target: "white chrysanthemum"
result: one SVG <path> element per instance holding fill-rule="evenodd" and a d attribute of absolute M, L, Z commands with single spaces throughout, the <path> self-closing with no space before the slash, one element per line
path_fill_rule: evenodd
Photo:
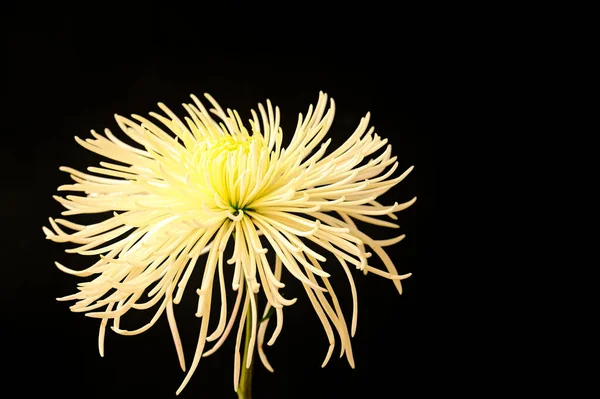
<path fill-rule="evenodd" d="M 240 341 L 249 311 L 249 353 L 256 345 L 261 360 L 267 369 L 272 370 L 262 349 L 269 318 L 260 324 L 256 293 L 263 292 L 267 301 L 263 316 L 275 309 L 276 327 L 267 344 L 272 345 L 282 329 L 284 306 L 292 305 L 297 299 L 286 299 L 280 293 L 283 267 L 302 283 L 331 343 L 322 366 L 328 362 L 334 347 L 334 329 L 340 337 L 342 352 L 354 368 L 350 337 L 354 335 L 357 323 L 357 294 L 349 266 L 392 279 L 398 290 L 402 292 L 400 281 L 411 274 L 399 275 L 383 247 L 399 242 L 404 236 L 383 240 L 374 240 L 357 229 L 354 219 L 384 227 L 399 227 L 394 223 L 375 218 L 382 215 L 397 219 L 393 213 L 409 207 L 416 200 L 384 207 L 375 200 L 406 177 L 412 167 L 396 178 L 390 178 L 398 166 L 389 144 L 377 157 L 363 161 L 386 145 L 386 141 L 368 129 L 369 113 L 362 119 L 357 129 L 342 146 L 326 155 L 330 139 L 322 143 L 334 117 L 334 100 L 327 111 L 327 96 L 321 92 L 316 108 L 310 106 L 306 117 L 300 116 L 291 143 L 283 149 L 279 109 L 259 104 L 259 115 L 253 110 L 249 133 L 236 111 L 224 111 L 211 96 L 205 95 L 214 108 L 209 110 L 221 120 L 218 124 L 199 100 L 192 95 L 194 104 L 183 104 L 188 114 L 183 122 L 163 104 L 158 104 L 168 117 L 151 113 L 170 133 L 141 116 L 131 115 L 136 122 L 116 115 L 116 121 L 125 134 L 142 146 L 137 148 L 123 142 L 106 129 L 104 136 L 91 132 L 93 139 L 75 140 L 87 149 L 119 163 L 101 162 L 99 167 L 88 167 L 94 175 L 61 166 L 76 183 L 59 187 L 59 191 L 75 191 L 83 194 L 55 198 L 67 209 L 63 215 L 112 212 L 104 221 L 88 225 L 77 224 L 64 219 L 50 219 L 51 228 L 43 228 L 48 240 L 80 244 L 69 252 L 100 257 L 91 267 L 77 272 L 57 263 L 59 270 L 81 277 L 96 276 L 93 280 L 79 284 L 79 292 L 59 300 L 77 300 L 70 310 L 100 319 L 99 350 L 102 356 L 105 329 L 108 321 L 113 320 L 112 329 L 119 334 L 132 335 L 146 331 L 166 311 L 181 366 L 185 370 L 185 361 L 173 311 L 173 304 L 178 304 L 200 257 L 207 254 L 201 286 L 196 292 L 199 296 L 197 316 L 202 318 L 197 346 L 191 366 L 178 392 L 187 384 L 202 357 L 214 353 L 229 335 L 240 312 L 235 355 L 234 387 L 238 386 L 240 371 Z M 322 263 L 327 257 L 335 258 L 346 274 L 351 286 L 353 309 L 350 332 Z M 131 309 L 147 309 L 157 305 L 156 313 L 150 322 L 137 330 L 120 329 L 120 318 Z M 220 316 L 216 331 L 208 331 L 212 292 L 216 285 L 221 293 Z M 228 316 L 224 270 L 228 266 L 234 268 L 232 288 L 238 292 L 232 313 Z M 368 247 L 382 260 L 388 272 L 370 267 Z M 229 240 L 234 242 L 233 257 L 224 260 L 224 250 Z M 269 260 L 267 253 L 270 248 L 274 253 L 274 259 Z M 206 342 L 214 342 L 214 346 L 206 351 Z M 248 356 L 246 367 L 250 365 L 253 356 Z"/>

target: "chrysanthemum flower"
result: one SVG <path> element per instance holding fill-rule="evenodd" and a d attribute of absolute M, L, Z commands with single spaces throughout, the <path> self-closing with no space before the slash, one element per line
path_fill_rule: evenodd
<path fill-rule="evenodd" d="M 57 190 L 81 193 L 54 198 L 66 208 L 62 216 L 111 212 L 102 222 L 84 225 L 63 219 L 50 219 L 50 228 L 42 228 L 49 240 L 80 245 L 66 252 L 97 257 L 95 264 L 80 272 L 55 263 L 61 271 L 81 277 L 96 276 L 93 280 L 79 284 L 77 293 L 58 299 L 77 301 L 70 309 L 100 319 L 99 352 L 103 357 L 105 328 L 111 319 L 113 332 L 127 336 L 145 332 L 166 312 L 181 367 L 185 370 L 185 361 L 172 307 L 180 302 L 193 271 L 204 274 L 198 293 L 197 317 L 201 318 L 200 332 L 192 363 L 177 393 L 185 387 L 202 358 L 216 352 L 238 322 L 233 386 L 237 388 L 241 367 L 250 367 L 251 357 L 241 366 L 239 348 L 245 325 L 249 334 L 249 354 L 256 346 L 262 363 L 272 371 L 262 347 L 270 317 L 261 323 L 256 294 L 262 292 L 266 298 L 263 319 L 273 311 L 277 324 L 267 343 L 273 345 L 283 327 L 283 308 L 297 302 L 281 295 L 283 269 L 301 282 L 324 328 L 330 345 L 322 366 L 329 361 L 335 344 L 334 331 L 340 336 L 341 352 L 354 368 L 350 338 L 357 327 L 357 295 L 350 267 L 391 279 L 401 294 L 401 281 L 411 274 L 400 275 L 383 248 L 403 240 L 404 235 L 384 240 L 375 240 L 358 229 L 354 220 L 392 228 L 399 225 L 376 217 L 386 215 L 396 220 L 394 213 L 410 206 L 416 199 L 386 207 L 375 200 L 409 175 L 412 168 L 391 179 L 398 165 L 387 142 L 368 128 L 369 114 L 362 118 L 354 133 L 338 148 L 326 153 L 331 140 L 323 141 L 334 119 L 334 100 L 327 110 L 327 95 L 320 93 L 318 104 L 299 119 L 290 144 L 283 149 L 279 108 L 259 104 L 259 114 L 251 110 L 250 132 L 236 111 L 224 111 L 212 97 L 205 95 L 214 108 L 209 112 L 193 94 L 193 104 L 183 104 L 188 114 L 182 121 L 163 104 L 158 104 L 168 117 L 150 113 L 168 129 L 164 129 L 144 117 L 132 114 L 132 120 L 115 115 L 119 127 L 138 147 L 123 142 L 106 128 L 104 137 L 92 130 L 92 138 L 75 140 L 84 148 L 117 162 L 100 162 L 100 167 L 88 167 L 89 174 L 65 166 L 59 169 L 70 174 L 75 183 L 61 186 Z M 350 284 L 354 307 L 349 328 L 325 269 L 341 266 Z M 130 309 L 146 309 L 157 308 L 150 322 L 134 331 L 120 328 L 120 320 Z M 214 289 L 220 290 L 220 315 L 216 330 L 208 331 Z M 232 289 L 238 293 L 229 316 L 224 275 L 225 268 L 233 268 Z M 369 266 L 369 247 L 382 261 L 388 271 Z M 225 260 L 224 251 L 228 242 L 233 242 L 233 255 Z M 207 255 L 203 268 L 197 266 L 202 255 Z M 325 268 L 326 257 L 334 260 Z"/>

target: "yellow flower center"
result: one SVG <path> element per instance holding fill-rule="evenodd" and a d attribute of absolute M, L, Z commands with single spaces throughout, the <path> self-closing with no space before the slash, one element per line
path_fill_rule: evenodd
<path fill-rule="evenodd" d="M 238 135 L 232 136 L 228 134 L 217 139 L 208 139 L 198 143 L 194 152 L 194 158 L 198 161 L 203 162 L 200 160 L 213 160 L 223 154 L 236 152 L 240 155 L 249 153 L 251 145 L 255 140 L 254 137 L 243 135 Z"/>
<path fill-rule="evenodd" d="M 251 143 L 254 141 L 254 138 L 249 136 L 243 135 L 237 135 L 233 136 L 227 135 L 213 141 L 210 146 L 211 151 L 221 152 L 230 151 L 242 151 L 246 154 L 249 152 Z"/>
<path fill-rule="evenodd" d="M 252 193 L 252 188 L 258 183 L 257 178 L 265 171 L 259 166 L 260 154 L 267 149 L 263 142 L 262 137 L 251 136 L 244 134 L 235 135 L 227 135 L 214 139 L 208 139 L 196 144 L 192 157 L 192 163 L 197 174 L 196 180 L 210 198 L 208 203 L 213 203 L 215 208 L 230 211 L 235 217 L 240 210 L 247 210 L 249 197 Z"/>

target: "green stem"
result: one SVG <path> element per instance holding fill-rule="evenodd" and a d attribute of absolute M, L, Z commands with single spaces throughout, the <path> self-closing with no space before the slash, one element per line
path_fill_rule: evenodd
<path fill-rule="evenodd" d="M 241 399 L 251 399 L 252 375 L 253 367 L 254 363 L 252 362 L 249 368 L 246 368 L 246 363 L 249 356 L 253 357 L 254 353 L 249 353 L 249 344 L 252 331 L 252 313 L 251 304 L 249 301 L 246 319 L 245 339 L 243 359 L 241 366 L 241 375 L 239 385 L 237 390 L 238 398 Z"/>

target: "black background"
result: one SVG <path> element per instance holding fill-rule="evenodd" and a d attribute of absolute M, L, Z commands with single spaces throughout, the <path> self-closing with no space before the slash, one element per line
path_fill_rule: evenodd
<path fill-rule="evenodd" d="M 434 202 L 433 136 L 427 127 L 428 76 L 424 58 L 423 34 L 407 9 L 332 7 L 332 12 L 304 3 L 278 4 L 260 11 L 247 3 L 225 2 L 222 9 L 209 9 L 202 3 L 176 9 L 149 5 L 130 11 L 101 4 L 38 7 L 26 4 L 10 7 L 4 15 L 7 31 L 3 52 L 8 60 L 3 93 L 10 107 L 5 111 L 2 144 L 4 220 L 3 245 L 2 336 L 5 389 L 16 388 L 21 398 L 43 394 L 65 398 L 173 397 L 184 375 L 180 370 L 165 317 L 149 331 L 136 337 L 121 337 L 107 330 L 105 359 L 97 355 L 97 321 L 69 311 L 68 305 L 54 299 L 75 292 L 78 279 L 64 274 L 52 266 L 55 259 L 74 268 L 90 264 L 84 257 L 63 253 L 67 246 L 46 241 L 41 229 L 49 216 L 57 217 L 62 208 L 51 198 L 57 187 L 70 181 L 57 167 L 64 165 L 82 169 L 101 160 L 76 144 L 72 136 L 88 137 L 90 129 L 119 131 L 112 114 L 148 114 L 160 100 L 180 115 L 191 94 L 211 93 L 223 107 L 237 109 L 246 120 L 250 109 L 268 98 L 282 110 L 284 135 L 293 133 L 299 112 L 304 113 L 322 89 L 336 100 L 337 113 L 329 136 L 340 145 L 368 110 L 377 133 L 388 138 L 400 164 L 396 175 L 415 164 L 414 173 L 382 198 L 385 203 L 404 202 L 416 195 L 420 198 L 411 209 L 399 213 L 401 230 L 408 238 L 387 250 L 401 273 L 414 273 L 404 284 L 404 294 L 400 297 L 390 281 L 354 271 L 359 297 L 359 324 L 353 343 L 356 370 L 335 355 L 325 369 L 319 368 L 327 350 L 327 340 L 319 321 L 301 287 L 290 282 L 290 296 L 298 296 L 298 304 L 286 309 L 284 329 L 275 346 L 266 349 L 276 373 L 271 374 L 256 360 L 254 398 L 290 398 L 385 397 L 413 397 L 427 360 L 423 352 L 422 317 L 417 310 L 417 296 L 427 264 L 417 250 L 417 231 L 423 250 Z M 235 332 L 215 355 L 203 359 L 181 398 L 235 398 L 232 379 Z M 176 313 L 189 366 L 195 346 L 199 323 L 194 317 L 195 296 L 189 289 Z M 346 280 L 333 262 L 326 264 L 348 320 L 351 315 L 350 289 Z M 395 237 L 398 230 L 366 229 L 377 238 Z"/>

